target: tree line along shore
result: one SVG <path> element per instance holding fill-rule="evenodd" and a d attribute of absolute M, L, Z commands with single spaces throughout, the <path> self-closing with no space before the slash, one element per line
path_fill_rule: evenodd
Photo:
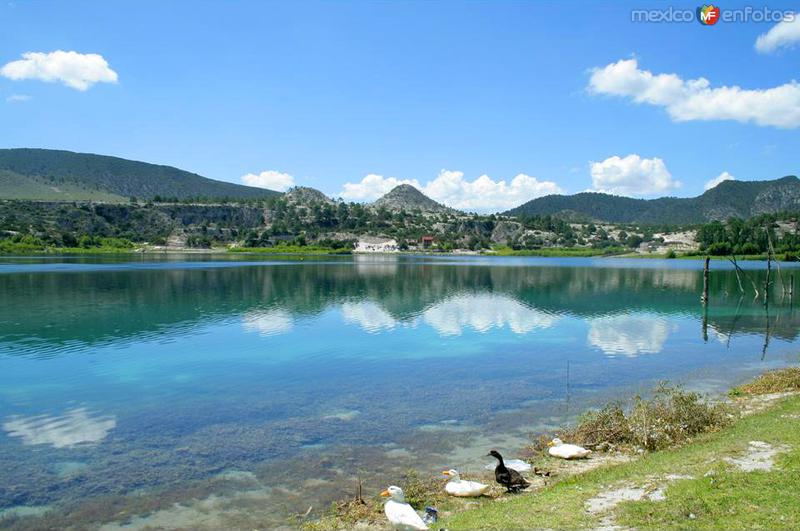
<path fill-rule="evenodd" d="M 204 251 L 317 254 L 345 254 L 359 249 L 359 242 L 367 240 L 387 243 L 391 252 L 466 252 L 503 255 L 570 256 L 636 256 L 651 257 L 734 256 L 763 259 L 771 245 L 776 259 L 794 261 L 800 253 L 798 213 L 765 214 L 744 220 L 735 218 L 694 225 L 651 225 L 569 221 L 556 216 L 517 216 L 467 214 L 449 210 L 437 212 L 310 199 L 293 199 L 289 194 L 259 201 L 217 204 L 134 200 L 128 204 L 21 201 L 0 201 L 0 254 Z"/>

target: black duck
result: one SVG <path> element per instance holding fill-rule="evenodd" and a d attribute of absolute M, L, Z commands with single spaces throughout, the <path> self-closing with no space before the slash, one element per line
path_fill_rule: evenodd
<path fill-rule="evenodd" d="M 502 457 L 496 450 L 491 450 L 488 455 L 494 457 L 498 460 L 498 464 L 495 469 L 495 476 L 497 483 L 507 488 L 507 492 L 518 492 L 525 489 L 531 485 L 518 471 L 506 467 Z"/>

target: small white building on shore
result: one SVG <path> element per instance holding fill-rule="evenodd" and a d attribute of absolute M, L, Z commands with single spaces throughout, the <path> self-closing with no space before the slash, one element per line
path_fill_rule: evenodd
<path fill-rule="evenodd" d="M 354 250 L 355 253 L 393 253 L 399 251 L 397 241 L 394 239 L 390 239 L 375 237 L 363 236 L 360 237 Z"/>

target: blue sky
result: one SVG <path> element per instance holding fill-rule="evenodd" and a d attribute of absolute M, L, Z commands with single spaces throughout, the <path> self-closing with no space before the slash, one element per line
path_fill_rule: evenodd
<path fill-rule="evenodd" d="M 99 54 L 118 79 L 75 89 L 62 79 L 42 81 L 19 64 L 6 70 L 0 80 L 0 145 L 4 147 L 44 147 L 105 154 L 175 166 L 217 179 L 240 183 L 250 173 L 249 183 L 306 185 L 365 201 L 396 182 L 410 181 L 443 202 L 472 210 L 496 210 L 539 194 L 594 189 L 641 197 L 664 195 L 694 196 L 723 171 L 741 180 L 770 179 L 798 173 L 800 90 L 796 85 L 800 47 L 793 47 L 792 27 L 778 36 L 771 50 L 756 50 L 755 41 L 776 23 L 633 23 L 630 9 L 659 8 L 664 3 L 476 2 L 312 2 L 308 3 L 232 2 L 62 2 L 3 0 L 0 6 L 0 66 L 22 60 L 25 52 Z M 707 78 L 712 94 L 685 84 L 685 80 Z M 729 88 L 765 90 L 783 87 L 777 94 L 738 94 Z M 749 5 L 790 11 L 791 2 Z M 675 8 L 695 9 L 698 4 L 674 4 Z M 747 5 L 726 3 L 722 10 Z"/>

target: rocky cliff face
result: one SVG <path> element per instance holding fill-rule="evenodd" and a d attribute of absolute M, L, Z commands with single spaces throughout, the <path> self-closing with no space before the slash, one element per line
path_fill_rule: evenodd
<path fill-rule="evenodd" d="M 752 215 L 783 211 L 800 211 L 800 182 L 788 182 L 786 183 L 768 188 L 757 195 L 754 202 L 751 212 Z"/>
<path fill-rule="evenodd" d="M 209 235 L 226 242 L 237 237 L 241 231 L 261 227 L 265 224 L 264 209 L 255 206 L 229 205 L 156 204 L 152 205 L 118 204 L 80 204 L 53 202 L 0 201 L 0 221 L 5 226 L 23 230 L 36 226 L 38 235 L 60 236 L 65 233 L 74 233 L 107 237 L 129 237 L 133 235 L 151 242 L 165 240 L 174 235 L 191 236 Z"/>

